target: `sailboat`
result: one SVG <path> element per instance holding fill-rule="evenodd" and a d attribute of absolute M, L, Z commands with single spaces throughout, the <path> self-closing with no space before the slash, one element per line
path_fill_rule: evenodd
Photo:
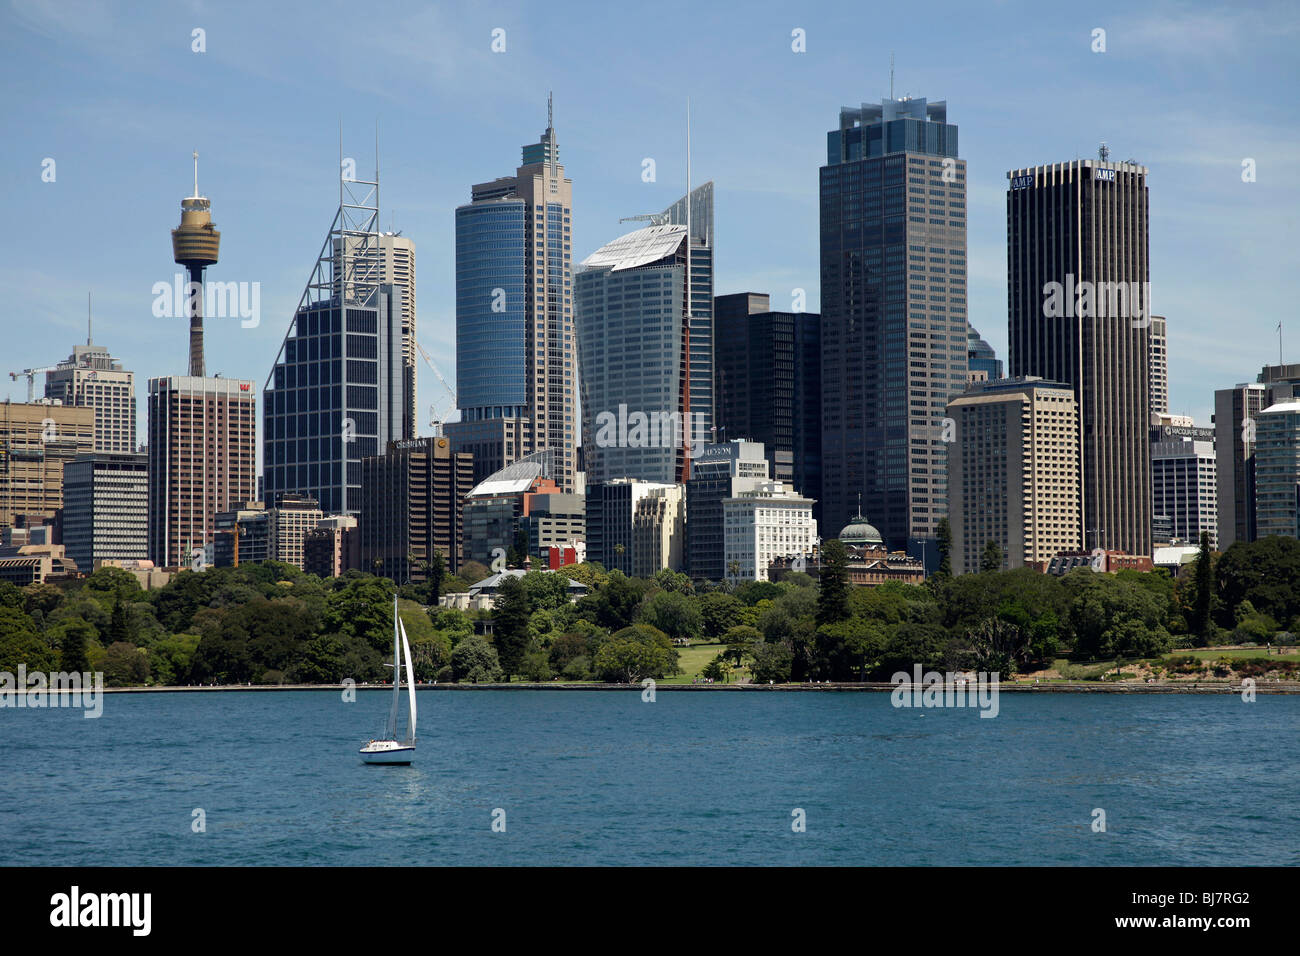
<path fill-rule="evenodd" d="M 414 757 L 416 738 L 416 705 L 415 682 L 408 639 L 398 611 L 396 595 L 394 601 L 394 656 L 393 697 L 387 722 L 382 737 L 371 740 L 358 751 L 366 764 L 409 765 Z M 405 737 L 398 740 L 398 714 L 401 697 L 402 670 L 405 665 L 409 702 L 409 715 Z"/>

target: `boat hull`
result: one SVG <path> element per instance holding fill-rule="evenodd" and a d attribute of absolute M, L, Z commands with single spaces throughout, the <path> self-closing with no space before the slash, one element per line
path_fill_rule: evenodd
<path fill-rule="evenodd" d="M 411 765 L 415 750 L 414 746 L 391 746 L 376 749 L 362 748 L 359 752 L 364 763 L 377 765 Z"/>

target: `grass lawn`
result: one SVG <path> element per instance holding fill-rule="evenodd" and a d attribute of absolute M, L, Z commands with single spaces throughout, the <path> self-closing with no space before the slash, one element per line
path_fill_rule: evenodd
<path fill-rule="evenodd" d="M 658 683 L 669 684 L 690 684 L 717 655 L 725 650 L 726 645 L 721 643 L 710 643 L 708 644 L 694 644 L 684 647 L 678 647 L 679 665 L 683 673 L 675 676 L 661 679 Z M 730 681 L 734 683 L 738 676 L 748 676 L 749 672 L 748 668 L 733 670 Z"/>
<path fill-rule="evenodd" d="M 1266 648 L 1212 648 L 1208 649 L 1180 650 L 1164 655 L 1165 660 L 1189 656 L 1194 656 L 1200 659 L 1216 660 L 1223 657 L 1234 659 L 1268 658 L 1275 660 L 1283 660 L 1300 661 L 1300 649 L 1289 648 L 1280 655 L 1275 647 L 1270 654 Z"/>

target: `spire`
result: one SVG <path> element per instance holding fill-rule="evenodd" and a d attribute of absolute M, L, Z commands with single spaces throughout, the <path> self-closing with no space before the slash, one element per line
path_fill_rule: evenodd
<path fill-rule="evenodd" d="M 87 346 L 93 346 L 92 322 L 91 299 L 91 292 L 88 291 L 88 319 L 87 323 L 88 327 Z"/>
<path fill-rule="evenodd" d="M 198 190 L 197 175 L 198 152 L 194 151 L 192 155 L 193 156 L 194 176 L 194 188 L 193 197 L 198 199 L 200 195 Z"/>

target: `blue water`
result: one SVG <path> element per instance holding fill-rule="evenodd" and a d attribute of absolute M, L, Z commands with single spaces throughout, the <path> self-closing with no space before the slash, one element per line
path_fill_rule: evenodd
<path fill-rule="evenodd" d="M 363 766 L 356 748 L 381 725 L 390 697 L 383 691 L 360 691 L 352 704 L 335 692 L 247 692 L 108 695 L 101 719 L 87 720 L 77 710 L 0 710 L 0 864 L 282 864 L 924 864 L 1175 865 L 1300 863 L 1296 798 L 1300 790 L 1300 698 L 1262 696 L 1248 705 L 1235 696 L 1001 695 L 999 717 L 981 719 L 976 710 L 894 709 L 887 694 L 661 692 L 655 703 L 643 703 L 639 692 L 421 692 L 419 753 L 411 768 Z M 1092 832 L 1093 808 L 1105 809 L 1107 832 Z M 206 833 L 190 829 L 195 807 L 206 812 Z M 807 832 L 792 832 L 793 809 L 805 811 Z M 495 808 L 505 810 L 506 832 L 492 832 Z"/>

